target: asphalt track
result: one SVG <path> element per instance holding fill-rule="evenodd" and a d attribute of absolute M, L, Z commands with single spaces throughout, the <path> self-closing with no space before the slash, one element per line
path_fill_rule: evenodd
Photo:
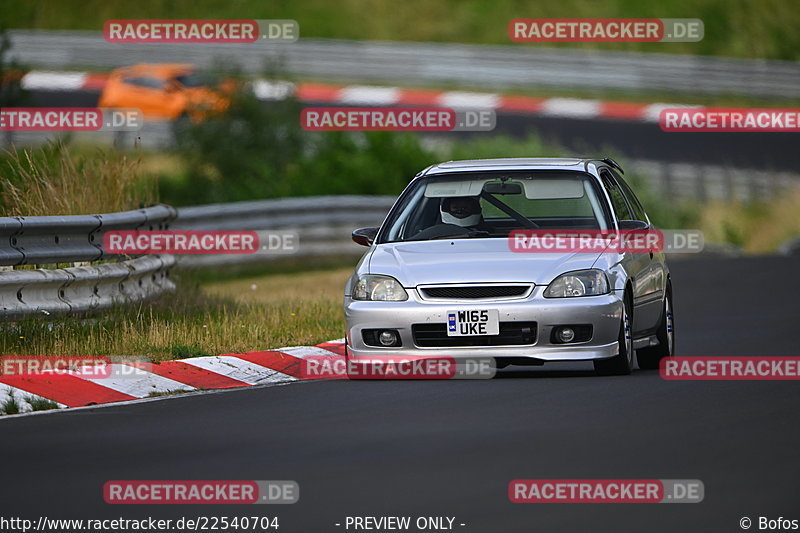
<path fill-rule="evenodd" d="M 795 172 L 797 168 L 797 139 L 790 133 L 668 133 L 661 131 L 656 123 L 596 118 L 583 119 L 497 112 L 497 128 L 491 134 L 506 134 L 520 139 L 535 133 L 548 143 L 566 148 L 570 153 L 592 157 L 613 155 L 621 157 L 688 163 Z M 96 106 L 99 96 L 97 91 L 66 91 L 32 90 L 24 106 Z M 483 132 L 449 133 L 441 135 L 464 137 L 487 135 Z M 331 105 L 322 102 L 316 103 L 310 105 Z"/>
<path fill-rule="evenodd" d="M 757 523 L 758 516 L 800 518 L 800 427 L 797 423 L 800 394 L 798 382 L 664 382 L 655 371 L 638 371 L 627 377 L 597 377 L 583 363 L 504 371 L 489 381 L 326 381 L 176 398 L 136 404 L 0 420 L 0 516 L 83 518 L 279 515 L 282 532 L 337 532 L 347 515 L 456 516 L 456 532 L 654 532 L 739 532 L 739 518 L 749 516 Z M 672 261 L 678 348 L 680 356 L 739 355 L 800 355 L 797 339 L 800 257 L 737 258 Z M 300 502 L 290 506 L 111 506 L 102 501 L 102 483 L 115 479 L 291 479 L 300 483 Z M 699 504 L 511 504 L 506 496 L 508 482 L 517 478 L 621 478 L 702 479 L 706 498 Z"/>

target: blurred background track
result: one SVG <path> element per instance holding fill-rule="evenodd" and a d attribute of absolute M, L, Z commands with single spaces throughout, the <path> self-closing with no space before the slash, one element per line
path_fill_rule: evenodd
<path fill-rule="evenodd" d="M 190 63 L 207 68 L 222 64 L 239 67 L 244 73 L 260 73 L 269 63 L 296 77 L 356 80 L 373 83 L 393 82 L 428 84 L 443 83 L 502 91 L 514 88 L 579 88 L 595 90 L 613 89 L 635 93 L 655 91 L 701 95 L 731 94 L 767 98 L 797 98 L 800 84 L 800 65 L 792 61 L 742 59 L 648 53 L 566 49 L 519 45 L 483 45 L 302 39 L 294 43 L 274 44 L 117 44 L 105 42 L 100 32 L 14 30 L 9 33 L 14 45 L 12 57 L 35 68 L 62 69 L 66 67 L 110 69 L 140 62 Z"/>

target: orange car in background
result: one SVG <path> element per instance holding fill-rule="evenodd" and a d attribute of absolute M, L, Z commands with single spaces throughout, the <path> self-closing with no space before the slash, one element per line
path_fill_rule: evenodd
<path fill-rule="evenodd" d="M 220 81 L 208 74 L 197 71 L 192 64 L 139 64 L 117 69 L 110 74 L 99 101 L 99 107 L 139 108 L 147 119 L 167 119 L 171 120 L 187 116 L 196 122 L 212 114 L 225 111 L 230 103 L 230 94 L 235 88 L 233 80 Z"/>

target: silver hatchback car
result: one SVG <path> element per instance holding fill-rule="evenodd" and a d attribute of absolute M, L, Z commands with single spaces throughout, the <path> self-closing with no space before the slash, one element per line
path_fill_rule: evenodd
<path fill-rule="evenodd" d="M 621 167 L 611 159 L 518 158 L 445 162 L 421 171 L 400 195 L 380 228 L 364 228 L 353 231 L 354 242 L 370 247 L 346 285 L 344 302 L 348 359 L 361 363 L 406 357 L 494 358 L 499 368 L 511 364 L 542 364 L 549 361 L 592 360 L 598 374 L 628 374 L 632 371 L 634 350 L 640 368 L 657 368 L 660 360 L 675 351 L 671 278 L 662 253 L 615 249 L 520 252 L 510 245 L 515 232 L 531 230 L 650 230 L 650 220 L 630 187 L 623 181 Z"/>

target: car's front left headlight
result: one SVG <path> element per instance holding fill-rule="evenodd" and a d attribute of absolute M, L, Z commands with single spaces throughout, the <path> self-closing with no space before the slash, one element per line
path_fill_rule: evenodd
<path fill-rule="evenodd" d="M 404 301 L 408 299 L 408 295 L 400 283 L 395 279 L 389 276 L 367 274 L 360 277 L 353 287 L 351 296 L 353 300 L 374 301 Z"/>
<path fill-rule="evenodd" d="M 593 269 L 564 273 L 556 278 L 547 288 L 544 292 L 544 297 L 555 298 L 575 297 L 599 295 L 605 294 L 609 292 L 609 284 L 606 274 L 601 270 Z"/>

